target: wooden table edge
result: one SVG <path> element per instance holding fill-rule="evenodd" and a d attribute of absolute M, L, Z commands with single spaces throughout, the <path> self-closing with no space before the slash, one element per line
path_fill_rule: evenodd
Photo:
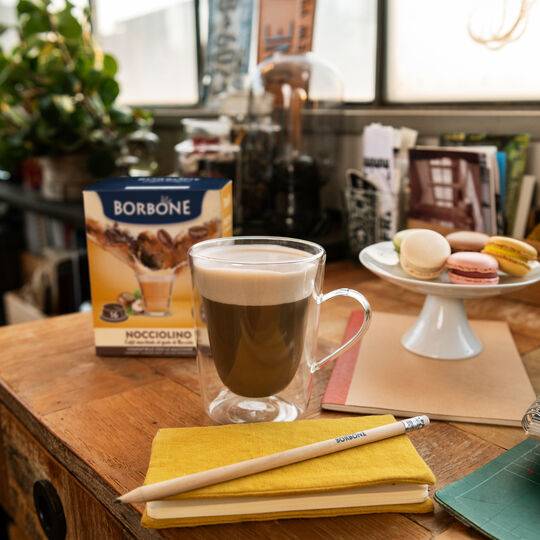
<path fill-rule="evenodd" d="M 42 444 L 38 441 L 43 441 L 45 450 L 59 463 L 95 498 L 134 536 L 141 537 L 141 532 L 147 531 L 146 537 L 151 538 L 156 537 L 151 530 L 140 528 L 141 514 L 133 505 L 116 504 L 115 500 L 119 494 L 111 485 L 104 481 L 100 475 L 96 475 L 91 466 L 87 463 L 60 438 L 51 431 L 40 419 L 35 416 L 25 407 L 23 402 L 17 399 L 7 386 L 0 379 L 0 401 L 7 409 L 29 432 L 36 440 L 36 444 Z"/>

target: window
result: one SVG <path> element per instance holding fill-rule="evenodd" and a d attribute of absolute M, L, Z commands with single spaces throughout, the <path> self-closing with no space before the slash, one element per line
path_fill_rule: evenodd
<path fill-rule="evenodd" d="M 16 0 L 0 0 L 0 24 L 5 25 L 11 25 L 15 23 L 15 6 Z M 9 50 L 16 44 L 17 38 L 16 33 L 12 30 L 8 30 L 0 36 L 0 49 Z"/>
<path fill-rule="evenodd" d="M 377 57 L 378 11 L 379 0 L 317 0 L 312 45 L 314 53 L 335 67 L 344 81 L 344 101 L 350 103 L 379 103 L 381 95 L 384 103 L 423 103 L 540 101 L 540 72 L 534 64 L 534 55 L 540 46 L 540 3 L 533 0 L 386 0 L 385 58 Z M 203 52 L 207 41 L 209 0 L 71 0 L 80 7 L 90 4 L 93 8 L 96 38 L 103 49 L 115 55 L 119 62 L 120 102 L 131 105 L 188 106 L 197 104 L 199 92 L 197 53 L 196 9 L 199 9 L 201 48 Z M 502 33 L 511 28 L 523 5 L 527 7 L 526 16 L 515 32 L 518 38 L 498 48 L 479 43 L 471 35 L 484 38 L 497 31 Z M 254 4 L 249 70 L 253 70 L 256 64 L 258 35 L 258 0 L 242 0 Z M 14 23 L 16 0 L 0 0 L 0 23 Z M 9 48 L 16 43 L 16 32 L 9 31 L 0 36 L 0 47 Z M 384 70 L 385 88 L 379 89 L 376 85 L 377 66 Z M 52 0 L 53 6 L 61 6 L 65 0 Z"/>
<path fill-rule="evenodd" d="M 197 53 L 195 23 L 195 0 L 93 0 L 97 38 L 103 49 L 115 55 L 119 61 L 120 102 L 127 104 L 169 105 L 194 105 L 198 99 Z"/>
<path fill-rule="evenodd" d="M 336 67 L 344 81 L 344 100 L 348 102 L 372 102 L 375 97 L 376 47 L 377 33 L 377 0 L 318 0 L 316 10 L 313 41 L 313 52 Z"/>
<path fill-rule="evenodd" d="M 16 8 L 17 0 L 0 0 L 0 25 L 13 25 L 16 21 Z M 18 40 L 17 32 L 12 29 L 10 29 L 0 36 L 0 49 L 9 50 L 15 46 Z M 88 6 L 88 0 L 71 0 L 72 3 L 79 11 Z M 52 0 L 51 4 L 53 8 L 61 8 L 64 4 L 64 0 Z"/>
<path fill-rule="evenodd" d="M 312 50 L 320 58 L 333 66 L 342 78 L 344 85 L 344 100 L 348 102 L 369 103 L 375 99 L 375 78 L 377 27 L 377 0 L 317 0 L 313 30 Z M 254 23 L 252 28 L 251 51 L 248 70 L 253 71 L 257 63 L 257 57 L 259 13 L 254 9 Z M 208 10 L 208 0 L 200 0 L 201 37 L 204 46 L 207 42 Z M 256 0 L 250 0 L 256 4 Z"/>
<path fill-rule="evenodd" d="M 521 2 L 506 2 L 502 0 L 456 0 L 443 2 L 430 0 L 389 0 L 387 26 L 387 76 L 386 99 L 396 102 L 443 102 L 540 100 L 540 71 L 536 67 L 535 55 L 540 45 L 540 5 L 531 5 L 524 30 L 520 38 L 495 50 L 474 41 L 468 31 L 469 26 L 474 34 L 482 37 L 490 35 L 502 25 L 503 29 L 509 28 L 517 15 Z"/>

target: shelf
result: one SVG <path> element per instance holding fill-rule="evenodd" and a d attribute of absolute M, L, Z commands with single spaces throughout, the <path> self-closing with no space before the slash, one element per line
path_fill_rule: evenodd
<path fill-rule="evenodd" d="M 39 214 L 65 222 L 80 228 L 84 228 L 84 213 L 82 203 L 49 201 L 43 198 L 39 192 L 26 191 L 21 186 L 5 182 L 0 182 L 0 201 L 4 201 L 14 207 Z"/>

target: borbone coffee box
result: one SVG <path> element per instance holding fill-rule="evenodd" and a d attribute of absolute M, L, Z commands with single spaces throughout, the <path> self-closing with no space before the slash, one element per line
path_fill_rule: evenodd
<path fill-rule="evenodd" d="M 87 188 L 84 192 L 84 205 L 96 349 L 97 355 L 170 356 L 185 356 L 194 354 L 195 342 L 190 274 L 187 254 L 190 247 L 198 241 L 232 235 L 232 182 L 224 179 L 206 178 L 142 177 L 108 179 Z"/>

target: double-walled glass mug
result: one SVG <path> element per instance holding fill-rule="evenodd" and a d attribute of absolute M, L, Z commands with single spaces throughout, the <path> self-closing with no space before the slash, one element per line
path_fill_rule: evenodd
<path fill-rule="evenodd" d="M 295 239 L 266 237 L 231 237 L 200 242 L 190 249 L 189 255 L 194 293 L 194 307 L 197 335 L 197 358 L 203 402 L 207 414 L 217 423 L 237 423 L 267 421 L 288 421 L 296 419 L 305 411 L 311 392 L 311 375 L 323 365 L 338 356 L 356 343 L 368 328 L 371 312 L 368 300 L 359 292 L 345 288 L 322 294 L 325 259 L 325 249 L 314 243 Z M 364 311 L 364 323 L 351 339 L 323 359 L 315 358 L 320 309 L 321 303 L 339 296 L 350 297 L 358 302 Z"/>

